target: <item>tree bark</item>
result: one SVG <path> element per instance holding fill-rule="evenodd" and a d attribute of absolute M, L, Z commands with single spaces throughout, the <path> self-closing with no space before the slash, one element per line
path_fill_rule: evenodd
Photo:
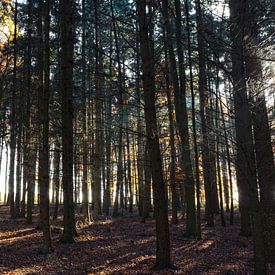
<path fill-rule="evenodd" d="M 266 263 L 263 236 L 263 229 L 260 210 L 260 206 L 258 198 L 256 168 L 252 133 L 252 123 L 250 115 L 246 86 L 244 62 L 244 38 L 245 34 L 244 31 L 246 16 L 246 0 L 241 0 L 239 1 L 229 0 L 231 27 L 231 35 L 233 43 L 232 48 L 232 75 L 234 90 L 234 99 L 235 121 L 237 148 L 237 172 L 239 184 L 241 191 L 240 198 L 242 202 L 242 206 L 251 217 L 252 231 L 254 242 L 254 259 L 255 263 L 254 270 L 255 274 L 266 274 Z"/>
<path fill-rule="evenodd" d="M 197 37 L 198 43 L 199 70 L 199 85 L 200 107 L 201 128 L 202 134 L 202 160 L 203 172 L 205 195 L 205 215 L 206 221 L 208 226 L 213 226 L 214 224 L 213 212 L 211 200 L 212 188 L 211 178 L 209 143 L 209 132 L 208 134 L 209 125 L 207 125 L 206 110 L 209 108 L 208 103 L 209 100 L 208 95 L 209 91 L 207 85 L 206 67 L 205 56 L 205 44 L 203 36 L 203 30 L 202 13 L 201 8 L 200 1 L 196 0 L 196 17 L 198 33 Z"/>
<path fill-rule="evenodd" d="M 157 243 L 156 258 L 156 267 L 161 268 L 166 268 L 170 266 L 170 244 L 168 220 L 168 213 L 165 186 L 163 178 L 162 165 L 160 150 L 155 104 L 155 87 L 154 64 L 154 56 L 149 38 L 149 31 L 148 27 L 150 20 L 146 11 L 146 7 L 147 5 L 145 0 L 136 1 L 137 5 L 137 10 L 139 26 L 140 44 L 140 50 L 142 63 L 144 96 L 145 104 L 145 116 L 147 136 L 148 146 L 152 170 L 153 186 L 154 208 L 154 212 L 156 224 L 156 239 Z"/>
<path fill-rule="evenodd" d="M 88 219 L 88 223 L 90 220 L 89 208 L 88 193 L 88 143 L 87 122 L 87 118 L 86 95 L 86 31 L 87 33 L 86 26 L 86 0 L 82 0 L 82 85 L 81 89 L 82 95 L 82 163 L 83 167 L 82 176 L 82 212 L 85 218 Z"/>
<path fill-rule="evenodd" d="M 73 88 L 73 8 L 74 0 L 60 0 L 60 18 L 61 40 L 61 84 L 62 110 L 62 162 L 63 178 L 62 178 L 64 201 L 64 229 L 61 241 L 64 242 L 70 243 L 74 242 L 75 227 L 73 195 L 73 106 L 72 102 Z"/>
<path fill-rule="evenodd" d="M 42 93 L 40 90 L 41 98 L 40 107 L 40 111 L 42 131 L 42 140 L 41 149 L 39 157 L 40 181 L 39 183 L 40 187 L 40 196 L 41 218 L 41 223 L 43 234 L 43 238 L 42 253 L 48 253 L 52 251 L 50 229 L 49 214 L 49 148 L 49 108 L 50 86 L 50 47 L 49 43 L 50 21 L 50 0 L 40 1 L 39 9 L 42 14 L 42 39 L 43 43 L 42 47 L 43 51 L 43 64 Z"/>
<path fill-rule="evenodd" d="M 10 127 L 10 157 L 9 180 L 9 186 L 8 203 L 10 207 L 10 214 L 11 218 L 15 218 L 14 192 L 14 171 L 15 161 L 16 139 L 16 113 L 15 115 L 16 109 L 16 104 L 17 82 L 17 22 L 18 4 L 17 0 L 15 1 L 14 16 L 14 37 L 13 41 L 14 45 L 13 54 L 13 82 L 12 93 L 11 104 Z"/>
<path fill-rule="evenodd" d="M 256 165 L 258 176 L 258 180 L 260 191 L 260 204 L 264 222 L 265 244 L 267 255 L 271 261 L 275 262 L 274 246 L 275 238 L 272 236 L 274 229 L 269 228 L 275 213 L 275 200 L 274 196 L 275 192 L 275 170 L 273 153 L 272 148 L 271 137 L 264 91 L 264 77 L 262 71 L 262 67 L 259 50 L 260 49 L 259 32 L 258 22 L 256 17 L 258 13 L 258 3 L 253 0 L 247 1 L 246 24 L 245 32 L 246 38 L 244 41 L 245 53 L 245 62 L 246 76 L 250 99 L 255 147 L 256 161 Z"/>
<path fill-rule="evenodd" d="M 186 103 L 186 95 L 185 91 L 186 87 L 184 72 L 183 53 L 181 43 L 181 20 L 179 16 L 176 17 L 176 25 L 177 29 L 176 33 L 177 45 L 177 50 L 179 61 L 179 69 L 180 73 L 178 77 L 177 66 L 175 56 L 173 49 L 172 38 L 172 32 L 169 18 L 168 7 L 168 1 L 163 1 L 163 10 L 165 23 L 164 24 L 167 34 L 167 42 L 170 65 L 170 69 L 172 77 L 173 86 L 174 90 L 174 96 L 176 119 L 177 124 L 181 141 L 182 151 L 182 164 L 184 169 L 185 177 L 185 182 L 186 212 L 186 235 L 191 236 L 195 236 L 197 233 L 197 228 L 195 206 L 195 199 L 194 178 L 192 165 L 190 153 L 189 134 L 188 127 L 188 117 Z"/>
<path fill-rule="evenodd" d="M 59 202 L 60 190 L 60 155 L 61 149 L 60 151 L 60 146 L 58 138 L 56 138 L 55 143 L 54 151 L 53 168 L 53 185 L 55 189 L 55 195 L 54 210 L 53 219 L 57 219 L 58 215 Z"/>

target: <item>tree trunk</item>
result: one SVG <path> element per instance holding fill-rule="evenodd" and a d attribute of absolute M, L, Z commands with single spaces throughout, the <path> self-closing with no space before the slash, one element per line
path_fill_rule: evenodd
<path fill-rule="evenodd" d="M 20 214 L 20 202 L 21 195 L 22 181 L 21 183 L 22 176 L 21 178 L 22 172 L 22 150 L 21 146 L 22 142 L 22 121 L 20 121 L 19 124 L 18 128 L 17 147 L 17 151 L 16 170 L 16 185 L 15 204 L 15 217 L 18 218 Z M 21 107 L 19 107 L 19 112 L 22 117 Z M 21 96 L 22 98 L 22 93 Z"/>
<path fill-rule="evenodd" d="M 108 125 L 107 129 L 106 130 L 106 144 L 105 142 L 106 148 L 106 182 L 105 197 L 104 195 L 105 201 L 105 214 L 109 216 L 109 209 L 111 205 L 111 183 L 112 163 L 111 161 L 112 157 L 112 149 L 111 142 L 112 134 L 111 125 L 110 127 L 112 120 L 112 98 L 111 96 L 112 84 L 110 80 L 110 88 L 109 86 L 110 92 L 106 99 L 106 118 Z M 112 71 L 112 42 L 110 38 L 110 53 L 109 70 L 110 76 L 111 78 L 113 74 Z"/>
<path fill-rule="evenodd" d="M 250 103 L 252 115 L 253 130 L 255 145 L 256 161 L 258 176 L 258 180 L 260 191 L 260 203 L 263 216 L 265 233 L 265 245 L 269 259 L 274 262 L 275 258 L 274 244 L 275 240 L 272 236 L 274 229 L 269 228 L 272 220 L 275 214 L 275 201 L 274 197 L 275 191 L 275 172 L 274 161 L 268 117 L 264 89 L 264 77 L 262 71 L 262 67 L 259 50 L 260 46 L 259 35 L 259 29 L 257 19 L 257 1 L 251 0 L 247 1 L 246 26 L 245 30 L 246 34 L 245 47 L 246 52 L 245 60 L 246 78 L 248 81 L 249 94 L 251 99 Z"/>
<path fill-rule="evenodd" d="M 142 207 L 143 205 L 142 214 L 142 219 L 144 223 L 149 216 L 150 209 L 151 203 L 151 181 L 152 177 L 151 170 L 152 169 L 150 160 L 149 153 L 148 142 L 146 145 L 144 156 L 144 166 L 143 164 L 144 172 L 144 180 L 142 196 Z"/>
<path fill-rule="evenodd" d="M 142 64 L 144 96 L 145 104 L 145 116 L 147 136 L 148 146 L 152 170 L 153 186 L 154 208 L 154 213 L 156 224 L 156 239 L 157 243 L 156 258 L 156 267 L 161 268 L 166 268 L 170 266 L 170 240 L 169 236 L 168 213 L 166 196 L 165 191 L 165 186 L 163 178 L 162 165 L 160 150 L 155 104 L 155 93 L 154 58 L 151 41 L 149 39 L 149 32 L 148 25 L 150 18 L 146 12 L 146 7 L 147 5 L 145 0 L 137 1 L 137 7 L 139 27 L 140 43 L 140 48 Z"/>
<path fill-rule="evenodd" d="M 172 33 L 168 10 L 168 1 L 163 1 L 163 10 L 165 22 L 165 26 L 167 34 L 167 42 L 170 65 L 170 70 L 172 75 L 172 79 L 174 91 L 174 96 L 176 119 L 177 124 L 181 141 L 182 151 L 182 164 L 184 169 L 185 177 L 185 182 L 186 212 L 186 232 L 185 232 L 187 236 L 197 236 L 197 228 L 195 206 L 195 199 L 194 178 L 191 158 L 190 153 L 189 135 L 188 126 L 188 117 L 186 103 L 186 92 L 185 94 L 186 85 L 184 72 L 183 53 L 181 45 L 181 26 L 180 28 L 181 21 L 180 17 L 176 16 L 176 25 L 177 29 L 176 33 L 177 43 L 177 50 L 179 61 L 179 69 L 180 73 L 178 79 L 177 66 L 175 56 L 173 49 L 172 38 Z"/>
<path fill-rule="evenodd" d="M 82 85 L 81 89 L 82 93 L 82 163 L 83 167 L 82 182 L 82 213 L 87 220 L 88 218 L 88 223 L 90 220 L 89 208 L 88 193 L 88 142 L 87 123 L 87 119 L 86 96 L 86 31 L 87 33 L 86 26 L 86 0 L 82 0 Z"/>
<path fill-rule="evenodd" d="M 199 70 L 199 85 L 200 107 L 201 128 L 202 134 L 202 159 L 203 173 L 205 193 L 205 216 L 208 227 L 214 225 L 213 213 L 211 199 L 211 179 L 210 172 L 211 174 L 210 164 L 209 139 L 209 132 L 208 134 L 209 125 L 207 125 L 208 120 L 206 118 L 206 110 L 209 108 L 208 103 L 208 92 L 206 71 L 205 52 L 205 45 L 203 35 L 203 30 L 202 13 L 200 3 L 200 1 L 196 0 L 196 17 L 198 33 L 197 37 L 198 43 Z"/>
<path fill-rule="evenodd" d="M 231 159 L 230 155 L 229 144 L 226 126 L 225 123 L 224 113 L 223 110 L 222 102 L 220 99 L 220 106 L 222 122 L 224 135 L 225 142 L 226 156 L 228 167 L 229 184 L 230 192 L 230 225 L 233 225 L 234 220 L 234 216 L 233 191 L 232 171 L 231 166 Z"/>
<path fill-rule="evenodd" d="M 174 128 L 173 107 L 171 98 L 170 83 L 169 75 L 167 73 L 166 75 L 166 89 L 167 93 L 168 109 L 169 120 L 170 146 L 171 158 L 169 175 L 170 175 L 169 181 L 171 189 L 172 199 L 172 223 L 174 224 L 178 224 L 177 211 L 177 205 L 178 199 L 175 176 L 176 176 L 175 172 L 176 168 L 176 154 L 175 145 Z M 167 70 L 168 68 L 168 63 L 167 65 Z M 167 60 L 167 55 L 166 58 Z"/>
<path fill-rule="evenodd" d="M 252 135 L 251 119 L 249 109 L 249 104 L 247 96 L 245 75 L 244 62 L 244 29 L 246 17 L 246 0 L 237 1 L 231 0 L 229 1 L 231 25 L 231 35 L 233 43 L 232 54 L 232 74 L 234 90 L 235 128 L 236 126 L 237 156 L 237 170 L 239 185 L 242 189 L 243 193 L 240 194 L 244 209 L 249 213 L 251 217 L 254 246 L 255 274 L 266 274 L 266 263 L 263 236 L 262 222 L 260 212 L 260 205 L 258 200 L 257 187 L 256 167 L 255 163 L 254 150 Z"/>
<path fill-rule="evenodd" d="M 74 242 L 75 227 L 73 195 L 73 106 L 72 102 L 73 86 L 73 8 L 74 0 L 60 0 L 60 19 L 61 41 L 61 84 L 62 110 L 62 162 L 63 178 L 62 178 L 64 201 L 64 229 L 61 241 L 64 242 L 70 243 Z"/>
<path fill-rule="evenodd" d="M 12 93 L 11 104 L 10 127 L 10 157 L 9 180 L 9 186 L 8 203 L 10 207 L 10 212 L 11 218 L 15 218 L 14 192 L 14 171 L 15 161 L 16 139 L 16 113 L 15 115 L 16 109 L 16 104 L 17 82 L 17 21 L 18 5 L 17 0 L 15 1 L 14 16 L 14 37 L 13 44 L 14 42 L 13 61 L 13 82 Z"/>
<path fill-rule="evenodd" d="M 118 69 L 118 112 L 119 114 L 118 119 L 119 123 L 118 136 L 118 154 L 117 175 L 117 179 L 116 194 L 113 212 L 113 217 L 118 216 L 118 207 L 119 193 L 120 195 L 121 202 L 123 202 L 123 162 L 123 120 L 124 116 L 123 114 L 124 110 L 123 105 L 123 78 L 121 64 L 120 51 L 118 41 L 118 36 L 116 23 L 114 13 L 113 1 L 111 1 L 111 7 L 112 19 L 114 34 L 115 49 Z M 120 205 L 121 208 L 124 205 Z"/>
<path fill-rule="evenodd" d="M 60 146 L 58 138 L 56 138 L 55 143 L 54 151 L 53 168 L 53 185 L 55 189 L 55 195 L 54 210 L 53 219 L 57 219 L 58 215 L 59 202 L 60 190 Z"/>
<path fill-rule="evenodd" d="M 220 136 L 221 134 L 219 130 L 217 129 L 220 129 L 219 120 L 219 97 L 218 99 L 219 91 L 219 70 L 217 70 L 216 91 L 216 106 L 215 110 L 216 114 L 215 118 L 216 134 L 216 153 L 217 169 L 217 173 L 219 192 L 220 211 L 221 219 L 221 225 L 224 226 L 226 225 L 225 221 L 224 212 L 223 199 L 223 195 L 222 180 L 221 173 L 220 154 Z"/>
<path fill-rule="evenodd" d="M 99 13 L 98 9 L 100 6 L 97 0 L 94 0 L 95 14 L 95 27 L 96 59 L 96 66 L 95 70 L 96 78 L 96 83 L 95 94 L 96 92 L 95 101 L 95 116 L 96 114 L 95 123 L 95 140 L 94 163 L 94 210 L 96 214 L 101 214 L 102 210 L 101 201 L 101 186 L 102 166 L 101 168 L 102 160 L 102 139 L 101 141 L 102 135 L 101 133 L 102 129 L 102 101 L 103 97 L 102 84 L 102 80 L 103 80 L 101 75 L 103 71 L 102 56 L 100 51 L 101 47 L 100 26 L 100 22 Z"/>
<path fill-rule="evenodd" d="M 42 15 L 42 36 L 43 46 L 42 44 L 43 52 L 43 70 L 42 87 L 42 91 L 40 91 L 41 97 L 40 108 L 40 112 L 42 131 L 42 142 L 41 151 L 39 157 L 40 180 L 39 184 L 40 188 L 40 196 L 41 218 L 41 223 L 43 234 L 43 239 L 42 252 L 46 254 L 47 253 L 51 252 L 52 247 L 51 246 L 50 225 L 49 220 L 49 153 L 49 108 L 50 86 L 50 49 L 49 42 L 50 20 L 50 0 L 46 0 L 45 2 L 41 1 L 39 8 Z"/>

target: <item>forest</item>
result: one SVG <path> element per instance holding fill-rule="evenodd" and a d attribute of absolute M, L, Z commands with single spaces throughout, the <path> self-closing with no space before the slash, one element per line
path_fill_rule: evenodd
<path fill-rule="evenodd" d="M 275 274 L 275 0 L 0 0 L 0 274 Z"/>

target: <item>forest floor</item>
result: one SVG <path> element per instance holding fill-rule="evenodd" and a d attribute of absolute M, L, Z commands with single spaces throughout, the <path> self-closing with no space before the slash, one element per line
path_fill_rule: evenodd
<path fill-rule="evenodd" d="M 110 217 L 98 217 L 88 226 L 80 226 L 79 233 L 75 244 L 63 244 L 59 242 L 60 233 L 57 229 L 52 233 L 53 247 L 54 251 L 47 256 L 40 253 L 42 233 L 36 229 L 37 221 L 37 213 L 33 225 L 28 225 L 24 219 L 10 220 L 7 206 L 0 206 L 0 274 L 229 274 L 253 274 L 253 256 L 251 239 L 239 236 L 239 215 L 235 214 L 235 222 L 233 226 L 228 225 L 228 215 L 226 227 L 220 226 L 219 216 L 216 217 L 216 225 L 213 229 L 202 224 L 202 240 L 191 239 L 184 237 L 184 220 L 180 221 L 178 225 L 170 225 L 172 259 L 175 269 L 161 272 L 152 270 L 155 258 L 155 244 L 154 219 L 149 219 L 143 224 L 137 214 L 126 214 L 122 217 L 114 219 Z M 54 224 L 61 224 L 61 219 Z M 275 269 L 272 270 L 270 274 L 275 274 Z"/>

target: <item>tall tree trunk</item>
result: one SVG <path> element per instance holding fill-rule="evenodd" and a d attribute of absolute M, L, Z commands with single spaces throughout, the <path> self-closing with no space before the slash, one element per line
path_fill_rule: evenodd
<path fill-rule="evenodd" d="M 17 21 L 18 5 L 17 0 L 15 1 L 14 16 L 14 37 L 13 44 L 14 42 L 13 61 L 13 82 L 12 93 L 11 104 L 10 127 L 10 157 L 9 180 L 9 196 L 8 194 L 9 200 L 10 212 L 11 218 L 15 218 L 14 192 L 14 171 L 15 161 L 16 139 L 16 113 L 15 115 L 16 109 L 16 104 L 17 82 L 17 26 Z"/>
<path fill-rule="evenodd" d="M 228 168 L 229 183 L 230 193 L 230 225 L 233 225 L 234 219 L 234 208 L 233 185 L 232 176 L 231 161 L 230 152 L 227 131 L 226 127 L 224 114 L 223 109 L 222 101 L 220 99 L 220 106 L 221 114 L 223 129 L 224 136 L 225 142 L 226 156 Z"/>
<path fill-rule="evenodd" d="M 229 1 L 231 25 L 231 35 L 233 43 L 232 52 L 232 74 L 234 90 L 235 128 L 236 126 L 237 156 L 237 170 L 239 185 L 242 189 L 242 193 L 240 194 L 243 205 L 251 217 L 254 246 L 255 274 L 266 274 L 266 263 L 263 236 L 263 230 L 260 209 L 260 205 L 258 200 L 257 187 L 256 167 L 255 162 L 251 122 L 246 86 L 244 62 L 244 31 L 246 16 L 246 0 L 237 1 L 231 0 Z"/>
<path fill-rule="evenodd" d="M 172 79 L 174 91 L 174 100 L 175 104 L 176 120 L 178 127 L 180 137 L 181 141 L 182 151 L 182 164 L 184 169 L 185 177 L 185 194 L 187 207 L 186 210 L 186 235 L 191 236 L 197 235 L 197 229 L 195 205 L 195 199 L 194 178 L 191 158 L 190 153 L 189 135 L 188 126 L 188 118 L 186 102 L 186 85 L 184 73 L 183 52 L 181 45 L 181 26 L 180 28 L 181 21 L 180 17 L 176 16 L 176 25 L 177 29 L 176 33 L 177 45 L 177 50 L 179 61 L 179 69 L 180 73 L 178 78 L 177 66 L 174 52 L 172 43 L 173 39 L 170 20 L 169 19 L 169 12 L 168 1 L 163 1 L 163 10 L 165 22 L 165 26 L 167 34 L 167 42 L 170 65 L 170 70 L 172 75 Z"/>
<path fill-rule="evenodd" d="M 166 268 L 170 266 L 170 240 L 169 236 L 168 213 L 165 186 L 163 178 L 162 165 L 159 143 L 159 141 L 155 102 L 155 94 L 154 57 L 152 46 L 149 39 L 149 32 L 148 25 L 150 18 L 146 12 L 147 5 L 145 0 L 136 1 L 137 5 L 137 9 L 139 26 L 140 44 L 140 48 L 142 64 L 145 107 L 145 116 L 147 136 L 148 146 L 152 170 L 153 186 L 154 208 L 154 212 L 156 224 L 156 239 L 157 243 L 156 258 L 156 267 L 161 268 Z"/>
<path fill-rule="evenodd" d="M 31 172 L 31 165 L 35 165 L 31 161 L 31 155 L 32 155 L 30 151 L 32 146 L 30 145 L 31 139 L 30 127 L 31 123 L 31 99 L 30 101 L 31 93 L 31 69 L 32 47 L 31 43 L 32 35 L 32 18 L 33 0 L 28 0 L 28 18 L 27 33 L 28 37 L 27 44 L 27 75 L 26 104 L 25 126 L 25 138 L 23 162 L 24 170 L 24 178 L 26 178 L 27 190 L 27 219 L 28 223 L 32 223 L 32 193 L 33 187 L 32 189 Z M 23 196 L 22 204 L 22 208 L 21 210 L 22 216 L 25 215 L 25 200 Z"/>
<path fill-rule="evenodd" d="M 196 185 L 196 189 L 197 209 L 197 236 L 200 240 L 201 238 L 201 218 L 200 213 L 201 209 L 200 200 L 200 189 L 199 168 L 199 161 L 197 141 L 197 136 L 195 110 L 195 95 L 194 91 L 193 72 L 192 64 L 191 49 L 191 40 L 189 22 L 188 4 L 186 2 L 186 14 L 187 18 L 186 27 L 187 25 L 188 54 L 188 60 L 190 77 L 189 79 L 192 103 L 192 118 L 193 140 L 194 145 L 195 167 L 195 173 L 194 173 Z"/>
<path fill-rule="evenodd" d="M 118 118 L 119 124 L 118 122 L 119 127 L 118 132 L 118 154 L 117 175 L 117 179 L 116 194 L 113 212 L 113 216 L 117 216 L 118 214 L 118 206 L 119 194 L 120 192 L 121 200 L 122 201 L 123 191 L 123 127 L 123 120 L 124 116 L 123 114 L 124 110 L 123 103 L 123 75 L 122 73 L 121 62 L 119 44 L 118 38 L 117 27 L 115 18 L 114 13 L 113 1 L 111 0 L 111 7 L 112 19 L 114 34 L 115 49 L 118 69 L 118 112 L 119 114 Z M 120 205 L 121 208 L 124 205 Z"/>
<path fill-rule="evenodd" d="M 49 108 L 50 86 L 50 47 L 49 42 L 50 20 L 50 0 L 40 1 L 40 5 L 39 9 L 42 14 L 42 25 L 43 57 L 43 79 L 41 96 L 40 109 L 41 122 L 42 130 L 42 142 L 41 151 L 39 157 L 40 178 L 39 187 L 40 185 L 40 195 L 41 217 L 41 222 L 43 234 L 43 238 L 42 253 L 49 253 L 51 250 L 51 238 L 50 234 L 49 211 L 49 145 Z"/>
<path fill-rule="evenodd" d="M 102 84 L 102 76 L 103 68 L 101 48 L 100 23 L 99 8 L 100 6 L 97 0 L 94 0 L 95 16 L 95 32 L 96 54 L 96 65 L 95 72 L 96 76 L 95 105 L 95 116 L 96 114 L 95 123 L 95 130 L 96 128 L 95 137 L 95 141 L 94 162 L 95 160 L 94 177 L 95 181 L 94 182 L 94 210 L 96 214 L 101 214 L 102 210 L 101 201 L 101 188 L 102 166 L 101 168 L 102 162 L 102 139 L 101 141 L 102 136 L 101 131 L 102 133 L 102 101 L 103 97 Z"/>
<path fill-rule="evenodd" d="M 37 25 L 37 40 L 38 42 L 36 46 L 36 55 L 37 63 L 36 67 L 37 73 L 37 106 L 38 106 L 36 114 L 36 124 L 35 124 L 38 137 L 38 179 L 37 183 L 38 187 L 38 191 L 37 196 L 38 194 L 39 214 L 39 220 L 36 229 L 42 229 L 42 217 L 41 212 L 43 207 L 40 202 L 41 188 L 41 183 L 43 183 L 43 168 L 44 170 L 43 164 L 44 158 L 43 153 L 43 138 L 44 130 L 43 126 L 44 120 L 43 106 L 44 94 L 44 52 L 45 48 L 44 43 L 44 0 L 38 0 L 37 18 L 38 16 Z"/>
<path fill-rule="evenodd" d="M 215 121 L 214 112 L 214 101 L 213 92 L 211 88 L 211 84 L 210 77 L 208 77 L 208 86 L 209 92 L 210 90 L 209 97 L 209 107 L 207 110 L 207 114 L 206 116 L 208 120 L 207 124 L 209 125 L 209 140 L 208 138 L 209 144 L 210 165 L 211 197 L 211 208 L 213 212 L 213 214 L 218 214 L 219 212 L 219 201 L 218 196 L 217 179 L 216 174 L 217 176 L 216 161 L 216 141 L 214 119 Z M 208 65 L 208 76 L 210 75 L 210 69 Z"/>
<path fill-rule="evenodd" d="M 74 0 L 60 0 L 60 18 L 61 40 L 61 83 L 62 109 L 62 162 L 63 178 L 62 178 L 64 201 L 64 229 L 61 241 L 70 243 L 74 242 L 75 227 L 73 195 L 73 104 L 72 100 L 73 90 L 73 20 L 73 10 Z"/>
<path fill-rule="evenodd" d="M 86 14 L 86 0 L 82 0 L 82 85 L 81 89 L 82 93 L 82 163 L 83 167 L 82 182 L 82 212 L 85 218 L 90 221 L 89 207 L 88 194 L 88 143 L 87 122 L 87 118 L 86 95 L 86 39 L 86 19 L 87 21 Z"/>
<path fill-rule="evenodd" d="M 132 163 L 131 159 L 130 144 L 130 137 L 128 129 L 127 132 L 127 136 L 126 134 L 127 144 L 127 171 L 128 179 L 129 197 L 129 212 L 132 213 L 133 209 L 133 200 L 132 179 Z M 129 124 L 128 123 L 127 130 L 129 126 Z"/>
<path fill-rule="evenodd" d="M 144 173 L 144 168 L 143 170 L 144 163 L 143 152 L 144 134 L 142 122 L 141 111 L 141 103 L 142 97 L 140 83 L 141 85 L 140 77 L 141 79 L 140 64 L 140 56 L 139 51 L 140 53 L 139 40 L 139 36 L 137 33 L 136 42 L 136 46 L 137 50 L 136 57 L 136 76 L 135 87 L 137 95 L 136 94 L 137 104 L 136 108 L 137 114 L 137 133 L 138 137 L 137 142 L 137 153 L 136 157 L 137 171 L 137 185 L 138 189 L 137 196 L 136 196 L 138 199 L 137 203 L 140 217 L 142 214 L 143 206 L 142 193 L 143 195 Z"/>
<path fill-rule="evenodd" d="M 170 81 L 169 76 L 170 75 L 166 74 L 166 86 L 167 96 L 168 106 L 169 124 L 170 142 L 171 158 L 169 176 L 170 174 L 169 181 L 171 189 L 172 199 L 172 223 L 176 224 L 178 223 L 177 212 L 177 204 L 178 198 L 176 186 L 176 162 L 176 155 L 174 131 L 174 124 L 173 111 L 172 98 L 171 100 Z M 168 63 L 167 65 L 167 70 L 168 68 Z M 166 55 L 166 59 L 168 59 L 167 57 Z"/>
<path fill-rule="evenodd" d="M 269 259 L 274 262 L 274 245 L 275 239 L 272 235 L 274 230 L 269 228 L 272 219 L 274 219 L 275 211 L 275 201 L 274 197 L 275 191 L 275 170 L 271 139 L 265 96 L 263 87 L 264 85 L 264 77 L 262 71 L 262 66 L 259 51 L 260 46 L 258 21 L 256 17 L 258 13 L 257 9 L 258 3 L 253 0 L 247 1 L 246 24 L 245 33 L 246 37 L 244 46 L 245 48 L 245 62 L 246 76 L 250 98 L 251 98 L 250 105 L 251 106 L 253 129 L 255 145 L 256 162 L 260 192 L 260 203 L 263 216 L 265 233 L 265 245 Z"/>
<path fill-rule="evenodd" d="M 198 33 L 198 38 L 197 36 L 198 44 L 199 70 L 199 84 L 200 106 L 201 129 L 202 131 L 202 159 L 203 173 L 205 193 L 205 213 L 206 221 L 208 226 L 213 226 L 214 224 L 213 211 L 211 205 L 211 179 L 210 175 L 211 171 L 210 167 L 210 163 L 209 140 L 208 142 L 209 135 L 208 131 L 209 125 L 207 125 L 206 113 L 206 109 L 208 109 L 208 93 L 206 72 L 205 51 L 205 45 L 203 35 L 203 30 L 202 13 L 200 3 L 200 1 L 196 0 L 196 17 Z"/>
<path fill-rule="evenodd" d="M 138 203 L 139 215 L 142 215 L 143 207 L 143 202 L 142 195 L 143 197 L 144 177 L 144 167 L 145 163 L 144 162 L 143 151 L 144 144 L 143 146 L 144 141 L 143 134 L 141 112 L 141 99 L 140 78 L 140 60 L 139 53 L 137 53 L 136 61 L 137 63 L 136 83 L 137 99 L 137 130 L 138 134 L 137 147 L 137 173 L 138 181 L 137 179 L 138 193 L 138 199 L 139 197 Z"/>
<path fill-rule="evenodd" d="M 221 225 L 224 226 L 226 225 L 225 221 L 224 212 L 223 199 L 223 195 L 222 180 L 221 173 L 220 154 L 220 136 L 221 134 L 219 130 L 217 129 L 220 129 L 219 120 L 219 101 L 218 97 L 219 93 L 219 70 L 217 70 L 216 91 L 216 104 L 215 109 L 216 115 L 215 115 L 216 143 L 216 153 L 217 169 L 217 173 L 219 192 L 220 211 L 221 219 Z"/>
<path fill-rule="evenodd" d="M 111 143 L 112 131 L 111 127 L 112 115 L 112 101 L 111 92 L 107 95 L 106 100 L 106 117 L 108 128 L 107 126 L 106 133 L 106 144 L 105 142 L 106 148 L 106 179 L 105 200 L 105 214 L 109 216 L 109 209 L 111 205 L 111 189 L 110 191 L 111 185 L 111 180 L 112 162 L 111 164 L 112 155 L 111 157 L 112 151 Z M 111 78 L 112 76 L 112 40 L 111 42 L 112 35 L 110 38 L 110 53 L 109 68 L 109 72 Z M 110 92 L 112 89 L 112 84 L 110 80 Z"/>

